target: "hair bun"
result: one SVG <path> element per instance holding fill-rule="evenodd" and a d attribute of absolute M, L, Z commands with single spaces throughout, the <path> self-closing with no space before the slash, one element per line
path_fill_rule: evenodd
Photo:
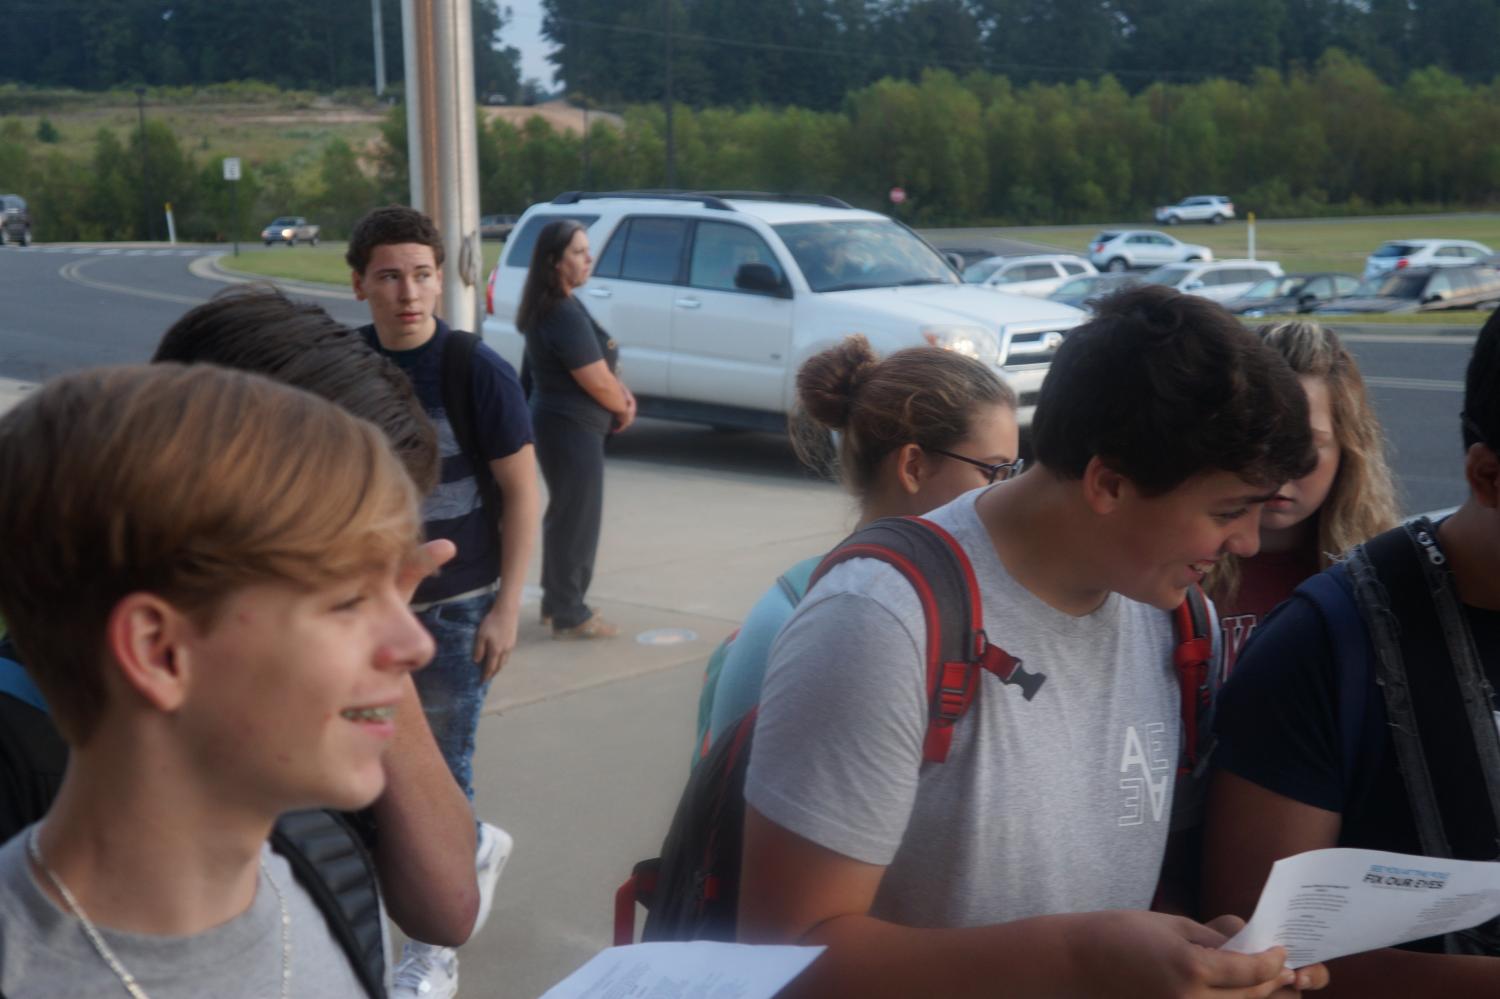
<path fill-rule="evenodd" d="M 800 368 L 796 380 L 798 399 L 803 409 L 817 422 L 832 429 L 842 429 L 847 426 L 860 387 L 879 362 L 867 339 L 863 335 L 855 334 L 847 337 L 841 342 L 810 357 Z"/>

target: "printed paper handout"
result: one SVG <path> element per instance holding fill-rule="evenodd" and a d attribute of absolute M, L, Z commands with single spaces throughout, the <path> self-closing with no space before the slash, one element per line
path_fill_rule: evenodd
<path fill-rule="evenodd" d="M 758 946 L 698 941 L 689 943 L 646 943 L 607 949 L 544 994 L 541 999 L 741 999 L 770 999 L 814 961 L 824 947 Z"/>
<path fill-rule="evenodd" d="M 1287 948 L 1287 965 L 1294 968 L 1477 926 L 1500 914 L 1500 863 L 1450 860 L 1366 850 L 1337 848 L 1309 851 L 1275 863 L 1250 922 L 1222 948 L 1238 953 L 1255 953 L 1277 945 Z"/>

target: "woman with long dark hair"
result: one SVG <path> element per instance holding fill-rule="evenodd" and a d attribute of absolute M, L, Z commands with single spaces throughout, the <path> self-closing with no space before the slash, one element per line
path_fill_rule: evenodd
<path fill-rule="evenodd" d="M 539 233 L 517 313 L 516 324 L 525 337 L 536 453 L 550 495 L 543 521 L 542 618 L 557 639 L 589 639 L 614 637 L 619 629 L 595 613 L 583 602 L 592 577 L 602 518 L 605 437 L 629 428 L 636 415 L 636 399 L 615 373 L 619 349 L 573 294 L 589 278 L 593 263 L 586 228 L 574 220 L 549 222 Z"/>

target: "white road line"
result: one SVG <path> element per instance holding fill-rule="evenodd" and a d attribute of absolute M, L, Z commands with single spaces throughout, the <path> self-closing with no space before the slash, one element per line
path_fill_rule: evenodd
<path fill-rule="evenodd" d="M 1409 390 L 1450 392 L 1461 393 L 1465 390 L 1464 382 L 1453 380 L 1429 379 L 1383 376 L 1366 376 L 1364 380 L 1367 385 L 1384 388 L 1391 388 Z"/>
<path fill-rule="evenodd" d="M 71 262 L 63 266 L 59 271 L 59 275 L 68 281 L 98 290 L 195 306 L 200 304 L 205 300 L 201 297 L 189 297 L 101 281 L 83 276 L 80 271 L 84 265 L 94 261 L 85 259 Z"/>

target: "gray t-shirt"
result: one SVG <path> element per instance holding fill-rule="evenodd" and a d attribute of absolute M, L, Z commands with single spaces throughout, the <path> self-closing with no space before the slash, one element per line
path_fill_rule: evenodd
<path fill-rule="evenodd" d="M 1041 915 L 1149 906 L 1159 877 L 1170 820 L 1180 738 L 1178 693 L 1170 658 L 1175 639 L 1169 614 L 1114 594 L 1085 618 L 1069 616 L 1044 603 L 1009 576 L 975 510 L 979 489 L 928 515 L 958 538 L 974 564 L 988 638 L 1047 678 L 1032 701 L 991 673 L 981 673 L 979 694 L 957 727 L 946 763 L 922 763 L 926 727 L 925 628 L 916 594 L 894 568 L 871 560 L 854 560 L 836 567 L 810 591 L 774 645 L 761 699 L 746 788 L 748 802 L 776 824 L 831 850 L 866 863 L 887 866 L 871 914 L 906 926 L 939 928 L 985 925 Z"/>
<path fill-rule="evenodd" d="M 123 965 L 152 999 L 265 999 L 281 995 L 282 951 L 279 904 L 263 877 L 248 911 L 217 927 L 191 937 L 161 937 L 102 930 L 101 935 Z M 27 830 L 0 847 L 0 992 L 9 999 L 87 999 L 125 993 L 121 982 L 88 940 L 79 921 L 56 905 L 38 886 L 26 857 Z M 266 847 L 264 853 L 269 871 L 285 897 L 291 921 L 291 995 L 359 999 L 366 996 L 316 904 L 299 885 L 285 860 Z"/>

